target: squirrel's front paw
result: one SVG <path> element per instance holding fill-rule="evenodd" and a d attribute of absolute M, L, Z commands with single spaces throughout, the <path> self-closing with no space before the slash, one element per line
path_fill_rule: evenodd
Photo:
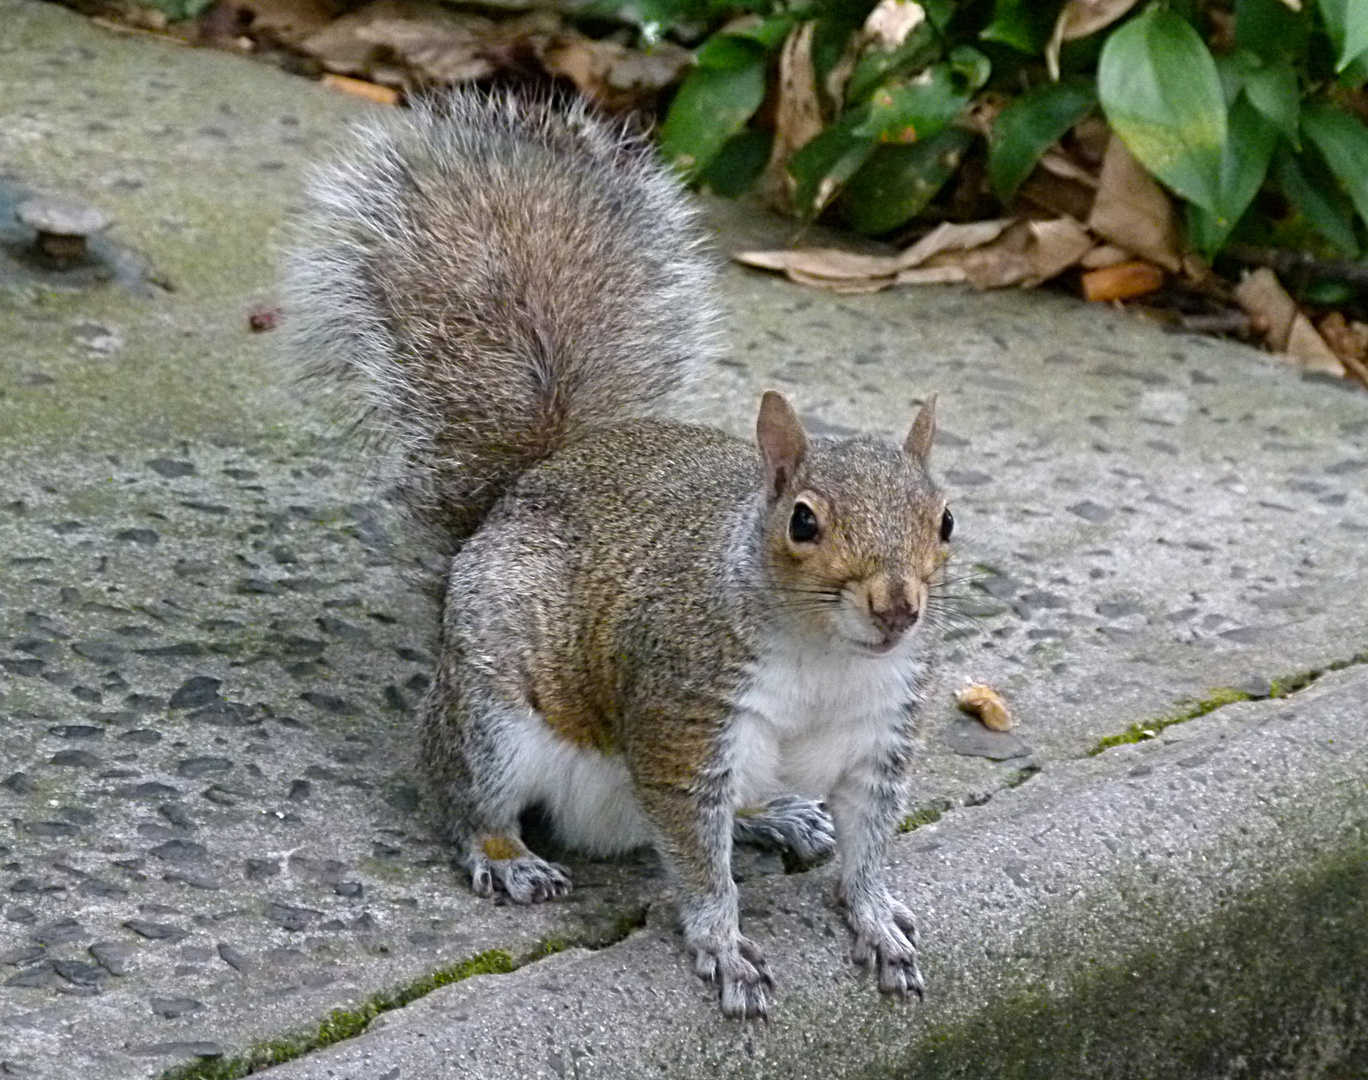
<path fill-rule="evenodd" d="M 769 1007 L 768 992 L 775 985 L 762 951 L 754 942 L 739 934 L 732 934 L 720 944 L 713 940 L 691 944 L 696 972 L 707 981 L 721 983 L 721 1010 L 725 1016 L 733 1018 L 765 1017 Z"/>
<path fill-rule="evenodd" d="M 855 935 L 851 958 L 859 965 L 875 967 L 880 991 L 906 999 L 913 995 L 920 999 L 924 996 L 924 983 L 917 965 L 915 944 L 917 937 L 912 914 L 905 906 L 890 898 L 847 910 L 847 920 Z"/>
<path fill-rule="evenodd" d="M 518 904 L 538 903 L 566 895 L 571 891 L 571 882 L 564 868 L 546 861 L 532 853 L 520 842 L 501 837 L 487 838 L 475 845 L 467 859 L 473 892 L 486 898 L 497 891 L 505 893 L 509 899 Z"/>

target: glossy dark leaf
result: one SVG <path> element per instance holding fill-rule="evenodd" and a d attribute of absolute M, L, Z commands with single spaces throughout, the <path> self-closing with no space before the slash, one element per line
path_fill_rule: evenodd
<path fill-rule="evenodd" d="M 1235 0 L 1235 42 L 1238 48 L 1246 49 L 1267 61 L 1297 60 L 1305 53 L 1310 30 L 1310 20 L 1305 13 L 1294 12 L 1281 0 Z"/>
<path fill-rule="evenodd" d="M 1044 152 L 1096 105 L 1096 93 L 1089 83 L 1058 82 L 1041 85 L 1013 100 L 996 119 L 989 141 L 988 174 L 994 193 L 1005 203 L 1032 171 Z"/>
<path fill-rule="evenodd" d="M 1278 137 L 1278 130 L 1249 101 L 1246 96 L 1241 95 L 1229 112 L 1229 137 L 1222 157 L 1218 212 L 1214 213 L 1194 204 L 1188 204 L 1189 236 L 1198 250 L 1209 257 L 1222 246 L 1257 194 L 1266 176 Z"/>
<path fill-rule="evenodd" d="M 662 150 L 667 160 L 689 175 L 706 168 L 727 141 L 739 132 L 763 101 L 765 90 L 766 53 L 759 46 L 751 45 L 751 58 L 748 63 L 717 67 L 701 66 L 690 73 L 676 94 L 661 133 Z M 738 53 L 729 50 L 725 58 L 733 64 Z"/>
<path fill-rule="evenodd" d="M 1350 256 L 1358 256 L 1359 244 L 1353 228 L 1352 209 L 1341 192 L 1334 187 L 1332 178 L 1324 176 L 1314 160 L 1304 154 L 1297 155 L 1285 144 L 1275 152 L 1272 172 L 1281 190 L 1307 222 L 1341 253 Z"/>
<path fill-rule="evenodd" d="M 859 170 L 878 145 L 874 140 L 854 135 L 848 120 L 833 125 L 814 138 L 795 153 L 788 164 L 788 172 L 795 179 L 794 206 L 804 216 L 814 217 L 832 200 L 847 180 Z"/>
<path fill-rule="evenodd" d="M 1038 0 L 996 0 L 989 24 L 978 34 L 981 40 L 1002 44 L 1030 55 L 1039 55 L 1049 40 L 1061 3 L 1042 2 Z"/>
<path fill-rule="evenodd" d="M 936 134 L 958 115 L 968 101 L 968 94 L 959 90 L 953 73 L 947 64 L 940 64 L 930 69 L 907 84 L 891 88 L 880 88 L 872 94 L 853 129 L 855 135 L 881 142 L 913 143 Z"/>
<path fill-rule="evenodd" d="M 1361 0 L 1319 0 L 1319 5 L 1328 31 L 1336 50 L 1337 61 L 1335 70 L 1342 71 L 1368 49 L 1368 5 Z"/>
<path fill-rule="evenodd" d="M 964 152 L 974 139 L 970 133 L 951 128 L 923 142 L 907 145 L 880 145 L 846 185 L 841 205 L 848 223 L 859 232 L 875 236 L 897 228 L 922 211 L 958 168 Z"/>
<path fill-rule="evenodd" d="M 1299 146 L 1300 91 L 1297 76 L 1289 62 L 1277 62 L 1246 71 L 1243 82 L 1244 92 L 1252 106 L 1296 146 Z"/>
<path fill-rule="evenodd" d="M 1146 169 L 1180 195 L 1214 213 L 1218 211 L 1217 203 L 1222 150 L 1226 140 L 1226 106 L 1216 65 L 1204 43 L 1190 24 L 1172 11 L 1152 7 L 1111 33 L 1101 55 L 1098 71 L 1098 95 L 1111 127 Z"/>
<path fill-rule="evenodd" d="M 893 50 L 870 49 L 859 59 L 846 90 L 846 101 L 849 106 L 862 105 L 875 89 L 923 67 L 937 57 L 939 49 L 934 32 L 926 22 L 911 32 L 901 46 Z"/>
<path fill-rule="evenodd" d="M 700 183 L 714 193 L 724 197 L 736 197 L 750 190 L 763 173 L 770 155 L 773 138 L 773 133 L 746 128 L 727 141 L 715 155 L 707 167 L 699 176 Z"/>
<path fill-rule="evenodd" d="M 1355 117 L 1343 111 L 1319 104 L 1310 106 L 1304 111 L 1302 126 L 1305 136 L 1314 144 L 1352 202 L 1360 218 L 1368 223 L 1368 129 Z"/>

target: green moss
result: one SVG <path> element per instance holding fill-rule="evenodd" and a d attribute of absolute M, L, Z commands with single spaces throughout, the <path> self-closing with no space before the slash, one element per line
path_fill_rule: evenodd
<path fill-rule="evenodd" d="M 1170 726 L 1203 716 L 1227 705 L 1242 701 L 1261 700 L 1258 696 L 1231 688 L 1218 688 L 1211 691 L 1206 698 L 1184 703 L 1177 712 L 1169 716 L 1135 723 L 1119 734 L 1105 737 L 1089 751 L 1089 755 L 1097 755 L 1114 746 L 1141 742 L 1156 737 L 1160 731 Z"/>
<path fill-rule="evenodd" d="M 332 1010 L 315 1031 L 262 1043 L 240 1056 L 196 1062 L 174 1068 L 164 1073 L 161 1080 L 235 1080 L 361 1034 L 377 1016 L 405 1005 L 441 987 L 480 975 L 508 974 L 526 963 L 551 955 L 569 946 L 562 939 L 550 939 L 541 943 L 519 961 L 502 949 L 490 950 L 424 976 L 398 989 L 377 993 L 356 1008 Z"/>
<path fill-rule="evenodd" d="M 1347 658 L 1329 663 L 1323 668 L 1317 668 L 1271 680 L 1269 692 L 1262 694 L 1254 694 L 1229 688 L 1214 688 L 1206 698 L 1184 704 L 1174 715 L 1133 724 L 1122 733 L 1104 738 L 1089 751 L 1089 755 L 1097 755 L 1114 746 L 1140 742 L 1153 738 L 1166 727 L 1202 716 L 1230 704 L 1245 701 L 1257 701 L 1285 698 L 1307 688 L 1327 673 L 1344 670 L 1368 662 L 1368 650 L 1363 650 Z"/>
<path fill-rule="evenodd" d="M 952 806 L 950 799 L 938 799 L 914 808 L 903 820 L 899 828 L 899 832 L 906 833 L 939 820 L 945 811 L 949 810 Z"/>

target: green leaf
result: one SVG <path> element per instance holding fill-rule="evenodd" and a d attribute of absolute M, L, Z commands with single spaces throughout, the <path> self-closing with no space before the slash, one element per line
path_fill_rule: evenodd
<path fill-rule="evenodd" d="M 1226 140 L 1227 112 L 1217 68 L 1204 43 L 1189 23 L 1170 11 L 1152 7 L 1112 33 L 1102 51 L 1098 71 L 1098 97 L 1113 129 L 1144 167 L 1180 195 L 1215 214 L 1217 207 L 1222 149 Z"/>
<path fill-rule="evenodd" d="M 994 192 L 1002 202 L 1008 201 L 1033 169 L 1046 150 L 1096 105 L 1096 96 L 1091 83 L 1059 82 L 1041 85 L 1012 101 L 996 119 L 989 139 L 988 174 Z"/>
<path fill-rule="evenodd" d="M 913 143 L 936 134 L 958 115 L 969 100 L 968 94 L 958 91 L 953 73 L 947 64 L 940 64 L 928 70 L 904 86 L 879 88 L 873 93 L 852 130 L 855 135 L 881 142 Z"/>
<path fill-rule="evenodd" d="M 729 31 L 725 36 L 741 38 L 756 42 L 767 50 L 772 50 L 780 46 L 800 17 L 796 11 L 787 11 L 771 17 L 755 25 L 745 26 Z M 699 51 L 700 62 L 702 62 L 702 50 Z"/>
<path fill-rule="evenodd" d="M 1241 95 L 1229 112 L 1229 137 L 1222 157 L 1218 212 L 1213 213 L 1194 204 L 1188 204 L 1189 235 L 1197 249 L 1209 257 L 1222 246 L 1259 191 L 1267 172 L 1278 137 L 1277 128 L 1253 106 L 1245 95 Z"/>
<path fill-rule="evenodd" d="M 1235 0 L 1235 41 L 1237 48 L 1248 50 L 1269 62 L 1298 59 L 1305 53 L 1310 31 L 1310 20 L 1305 13 L 1294 12 L 1281 0 Z"/>
<path fill-rule="evenodd" d="M 706 168 L 727 141 L 741 130 L 763 101 L 766 85 L 764 51 L 752 45 L 753 59 L 745 66 L 723 67 L 698 67 L 687 77 L 674 98 L 661 133 L 662 150 L 668 160 L 687 174 L 694 175 Z"/>
<path fill-rule="evenodd" d="M 770 155 L 773 139 L 773 133 L 746 128 L 728 140 L 714 156 L 706 168 L 699 174 L 699 183 L 719 196 L 736 197 L 750 190 L 763 173 Z"/>
<path fill-rule="evenodd" d="M 951 70 L 968 93 L 972 93 L 983 87 L 987 82 L 992 72 L 992 62 L 979 50 L 967 45 L 960 45 L 952 49 L 948 57 L 948 62 Z"/>
<path fill-rule="evenodd" d="M 846 101 L 849 106 L 861 105 L 877 87 L 923 67 L 937 57 L 939 50 L 933 31 L 924 21 L 908 37 L 901 46 L 893 50 L 869 49 L 860 58 L 846 88 Z"/>
<path fill-rule="evenodd" d="M 153 5 L 161 10 L 173 21 L 190 19 L 202 14 L 215 0 L 149 0 Z"/>
<path fill-rule="evenodd" d="M 857 231 L 871 235 L 885 233 L 902 225 L 921 212 L 957 169 L 963 154 L 975 137 L 969 133 L 952 127 L 923 142 L 907 145 L 880 145 L 846 185 L 841 204 L 847 221 Z"/>
<path fill-rule="evenodd" d="M 1305 155 L 1295 156 L 1288 147 L 1282 145 L 1276 153 L 1273 164 L 1273 175 L 1283 192 L 1302 216 L 1340 253 L 1353 257 L 1359 254 L 1359 244 L 1353 228 L 1352 209 L 1329 177 L 1323 175 L 1314 161 Z"/>
<path fill-rule="evenodd" d="M 981 40 L 998 43 L 1033 56 L 1040 55 L 1049 40 L 1062 3 L 1043 3 L 1038 0 L 995 0 L 990 23 L 978 34 Z"/>
<path fill-rule="evenodd" d="M 1289 63 L 1283 61 L 1247 71 L 1244 77 L 1244 92 L 1252 106 L 1296 146 L 1300 146 L 1299 131 L 1300 95 L 1297 74 Z"/>
<path fill-rule="evenodd" d="M 1308 106 L 1303 115 L 1302 126 L 1305 135 L 1316 147 L 1352 202 L 1360 218 L 1368 223 L 1368 130 L 1360 120 L 1345 112 L 1320 104 Z"/>
<path fill-rule="evenodd" d="M 877 145 L 872 139 L 853 135 L 851 117 L 848 115 L 812 139 L 794 154 L 788 165 L 788 172 L 795 179 L 794 206 L 801 214 L 813 218 L 827 205 L 848 179 L 856 173 L 874 151 Z"/>
<path fill-rule="evenodd" d="M 708 40 L 696 53 L 695 58 L 698 68 L 721 71 L 747 68 L 764 59 L 765 50 L 763 45 L 746 36 L 728 33 L 716 35 Z"/>
<path fill-rule="evenodd" d="M 1319 0 L 1319 5 L 1338 58 L 1336 66 L 1336 71 L 1342 71 L 1368 49 L 1368 5 L 1361 0 Z"/>

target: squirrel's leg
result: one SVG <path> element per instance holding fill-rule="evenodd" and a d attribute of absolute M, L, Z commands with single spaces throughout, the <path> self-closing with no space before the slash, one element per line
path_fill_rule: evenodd
<path fill-rule="evenodd" d="M 835 851 L 836 840 L 833 820 L 822 802 L 790 795 L 777 798 L 759 807 L 741 809 L 736 816 L 733 835 L 734 842 L 747 843 L 769 849 L 787 851 L 804 864 L 815 864 L 829 859 Z"/>
<path fill-rule="evenodd" d="M 572 887 L 564 869 L 533 854 L 521 840 L 518 819 L 528 800 L 524 783 L 529 727 L 539 722 L 529 708 L 519 709 L 469 685 L 479 677 L 462 670 L 454 649 L 446 649 L 435 680 L 423 702 L 420 718 L 421 746 L 446 835 L 459 848 L 461 861 L 470 875 L 473 890 L 482 897 L 501 891 L 516 903 L 534 903 L 566 895 Z"/>
<path fill-rule="evenodd" d="M 854 768 L 842 778 L 828 800 L 834 819 L 841 862 L 839 896 L 845 907 L 846 919 L 855 936 L 852 958 L 859 964 L 875 967 L 880 991 L 902 997 L 924 996 L 924 985 L 916 960 L 916 932 L 912 913 L 889 894 L 883 875 L 888 846 L 900 819 L 905 799 L 905 770 L 907 754 L 904 748 Z"/>
<path fill-rule="evenodd" d="M 713 782 L 696 785 L 646 784 L 639 786 L 640 803 L 657 830 L 659 853 L 675 872 L 679 893 L 678 906 L 686 945 L 693 955 L 696 974 L 709 981 L 720 983 L 721 1012 L 728 1017 L 741 1018 L 766 1016 L 773 980 L 760 947 L 739 932 L 738 891 L 730 873 L 734 806 L 729 784 Z"/>

